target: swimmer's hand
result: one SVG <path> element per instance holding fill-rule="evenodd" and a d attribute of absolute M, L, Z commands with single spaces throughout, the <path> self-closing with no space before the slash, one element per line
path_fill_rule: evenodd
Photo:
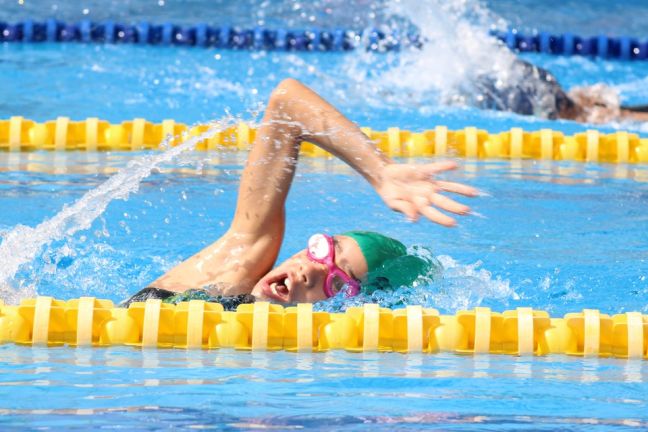
<path fill-rule="evenodd" d="M 412 221 L 417 221 L 421 215 L 438 224 L 449 227 L 457 225 L 455 219 L 443 213 L 439 209 L 459 215 L 465 215 L 470 212 L 470 208 L 451 199 L 441 194 L 441 192 L 451 192 L 470 197 L 478 196 L 478 192 L 475 188 L 459 183 L 436 180 L 434 176 L 443 172 L 456 169 L 458 165 L 452 161 L 445 161 L 426 164 L 388 164 L 383 168 L 378 182 L 375 186 L 377 192 L 390 208 L 404 214 Z"/>

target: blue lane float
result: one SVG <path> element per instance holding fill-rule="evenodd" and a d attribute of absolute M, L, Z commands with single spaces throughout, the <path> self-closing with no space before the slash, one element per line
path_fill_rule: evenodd
<path fill-rule="evenodd" d="M 403 41 L 397 33 L 390 34 L 373 28 L 360 31 L 341 29 L 322 30 L 313 28 L 304 30 L 255 28 L 251 29 L 224 26 L 215 27 L 202 23 L 192 26 L 183 26 L 170 23 L 155 24 L 144 22 L 133 24 L 122 24 L 111 21 L 93 22 L 86 20 L 72 24 L 50 19 L 43 22 L 29 20 L 13 24 L 0 21 L 0 42 L 23 42 L 27 43 L 46 42 L 118 43 L 143 44 L 170 46 L 193 46 L 238 49 L 301 51 L 348 51 L 364 46 L 371 51 L 391 51 L 399 49 L 403 44 L 421 48 L 420 36 L 413 34 L 407 35 Z"/>
<path fill-rule="evenodd" d="M 502 41 L 506 46 L 515 51 L 522 52 L 537 52 L 556 55 L 577 55 L 598 57 L 610 59 L 629 60 L 648 60 L 648 40 L 642 42 L 637 38 L 624 36 L 616 38 L 605 35 L 598 35 L 590 37 L 579 36 L 568 32 L 563 34 L 555 35 L 544 32 L 530 35 L 522 33 L 514 29 L 504 31 L 492 31 L 491 35 Z"/>
<path fill-rule="evenodd" d="M 303 30 L 255 28 L 249 29 L 225 26 L 215 27 L 202 23 L 191 26 L 183 26 L 170 23 L 155 24 L 146 22 L 124 24 L 111 21 L 95 22 L 84 20 L 77 23 L 67 23 L 50 19 L 43 22 L 28 20 L 15 24 L 0 22 L 0 42 L 65 42 L 146 44 L 168 46 L 192 46 L 247 50 L 314 51 L 348 51 L 356 49 L 365 49 L 371 51 L 396 51 L 404 47 L 421 48 L 425 41 L 419 34 L 401 34 L 396 30 L 385 31 L 374 28 L 368 28 L 361 31 L 344 29 L 309 29 Z M 493 30 L 490 35 L 498 39 L 510 49 L 519 52 L 536 52 L 555 55 L 579 55 L 624 60 L 648 60 L 648 40 L 644 41 L 630 37 L 611 37 L 604 35 L 585 37 L 567 33 L 556 35 L 545 32 L 534 34 L 525 34 L 514 29 L 503 31 Z"/>

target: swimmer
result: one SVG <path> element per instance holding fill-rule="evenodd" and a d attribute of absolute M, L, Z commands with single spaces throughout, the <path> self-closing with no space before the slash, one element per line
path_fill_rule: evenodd
<path fill-rule="evenodd" d="M 603 84 L 573 88 L 567 93 L 549 71 L 522 60 L 516 58 L 512 64 L 506 82 L 489 74 L 482 75 L 477 78 L 474 89 L 466 89 L 466 93 L 476 94 L 474 103 L 481 108 L 513 112 L 524 115 L 530 115 L 550 119 L 562 119 L 590 123 L 606 123 L 614 121 L 625 121 L 644 122 L 648 121 L 648 106 L 627 107 L 622 106 L 617 90 Z"/>
<path fill-rule="evenodd" d="M 388 207 L 403 214 L 413 222 L 422 216 L 445 227 L 453 227 L 457 221 L 443 211 L 458 215 L 469 215 L 470 208 L 447 197 L 442 193 L 453 193 L 471 197 L 478 195 L 476 189 L 459 183 L 437 180 L 436 175 L 455 169 L 456 163 L 449 161 L 421 164 L 398 164 L 384 155 L 358 127 L 314 92 L 296 80 L 286 79 L 272 93 L 241 178 L 235 214 L 227 232 L 215 242 L 171 269 L 128 300 L 122 305 L 157 297 L 171 302 L 200 298 L 220 302 L 230 310 L 239 304 L 262 300 L 280 303 L 316 302 L 336 295 L 343 290 L 347 296 L 357 295 L 361 290 L 406 285 L 432 271 L 433 263 L 423 258 L 407 254 L 406 247 L 399 241 L 375 232 L 353 231 L 333 236 L 317 233 L 304 241 L 305 248 L 274 268 L 285 232 L 285 203 L 296 169 L 300 144 L 304 141 L 311 142 L 346 162 L 369 182 Z"/>

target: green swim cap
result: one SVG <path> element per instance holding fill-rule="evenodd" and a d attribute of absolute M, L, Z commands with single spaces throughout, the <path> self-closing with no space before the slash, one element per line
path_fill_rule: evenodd
<path fill-rule="evenodd" d="M 370 293 L 378 289 L 391 289 L 403 286 L 409 286 L 420 277 L 431 277 L 438 267 L 436 260 L 430 260 L 417 256 L 407 254 L 407 249 L 404 244 L 397 240 L 378 233 L 365 231 L 352 231 L 341 234 L 355 240 L 367 262 L 368 270 L 366 281 L 362 282 L 362 292 Z"/>

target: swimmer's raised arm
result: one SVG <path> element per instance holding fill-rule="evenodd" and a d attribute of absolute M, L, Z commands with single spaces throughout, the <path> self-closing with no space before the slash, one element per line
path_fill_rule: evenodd
<path fill-rule="evenodd" d="M 397 164 L 384 155 L 358 127 L 313 91 L 297 81 L 289 79 L 281 82 L 272 94 L 242 175 L 235 214 L 229 230 L 217 241 L 172 269 L 154 282 L 151 286 L 177 291 L 210 285 L 215 293 L 228 295 L 249 293 L 256 282 L 271 269 L 278 255 L 282 243 L 285 223 L 285 203 L 294 175 L 302 142 L 309 141 L 340 158 L 362 175 L 375 189 L 389 207 L 406 215 L 413 220 L 422 215 L 435 222 L 448 226 L 453 226 L 456 221 L 433 207 L 459 214 L 467 214 L 469 208 L 438 193 L 445 191 L 471 196 L 476 195 L 476 190 L 465 185 L 434 180 L 433 175 L 457 167 L 452 161 L 419 165 Z"/>
<path fill-rule="evenodd" d="M 369 138 L 352 122 L 317 94 L 296 80 L 289 79 L 283 81 L 275 90 L 271 97 L 261 131 L 261 140 L 267 140 L 266 144 L 258 142 L 256 146 L 281 143 L 290 147 L 291 160 L 296 164 L 300 144 L 304 141 L 312 142 L 343 160 L 361 174 L 376 190 L 389 207 L 403 213 L 411 219 L 417 219 L 421 214 L 434 222 L 447 226 L 454 226 L 455 220 L 430 206 L 434 206 L 456 214 L 466 214 L 470 209 L 438 193 L 446 191 L 474 197 L 478 193 L 474 188 L 456 183 L 437 181 L 433 178 L 435 174 L 456 168 L 455 162 L 442 162 L 427 164 L 397 164 L 381 152 Z M 288 183 L 279 188 L 287 194 L 290 184 Z M 283 200 L 276 200 L 273 204 L 283 206 Z M 268 127 L 268 133 L 264 133 L 263 127 Z M 280 130 L 279 137 L 272 133 Z"/>

